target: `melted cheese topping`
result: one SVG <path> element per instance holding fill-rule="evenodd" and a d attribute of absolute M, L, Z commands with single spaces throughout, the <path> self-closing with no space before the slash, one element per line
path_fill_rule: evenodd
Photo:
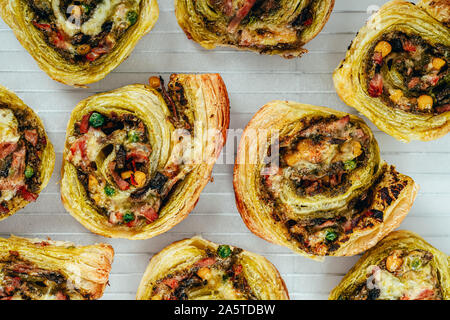
<path fill-rule="evenodd" d="M 108 17 L 112 15 L 117 4 L 123 1 L 121 0 L 111 0 L 109 1 L 104 1 L 99 4 L 96 8 L 94 13 L 88 21 L 84 23 L 81 27 L 81 32 L 87 35 L 95 35 L 99 34 L 102 30 L 102 26 L 104 22 L 108 19 Z"/>
<path fill-rule="evenodd" d="M 1 139 L 0 143 L 8 142 L 11 143 L 15 143 L 19 141 L 20 137 L 18 130 L 18 122 L 13 113 L 10 109 L 2 108 L 0 110 L 0 139 Z"/>
<path fill-rule="evenodd" d="M 223 281 L 223 276 L 226 274 L 221 270 L 213 268 L 210 268 L 210 273 L 205 278 L 208 282 L 206 286 L 197 290 L 194 288 L 189 294 L 189 299 L 196 298 L 208 299 L 231 300 L 235 300 L 246 299 L 243 295 L 234 288 L 232 280 Z"/>
<path fill-rule="evenodd" d="M 127 2 L 127 5 L 117 6 L 125 1 L 121 0 L 105 0 L 101 2 L 96 6 L 92 15 L 89 20 L 80 25 L 80 22 L 72 17 L 66 18 L 66 13 L 60 11 L 60 0 L 52 0 L 51 3 L 54 14 L 56 19 L 56 23 L 59 29 L 62 29 L 65 33 L 71 37 L 80 32 L 86 35 L 93 36 L 98 35 L 102 30 L 102 26 L 111 16 L 117 24 L 123 21 L 125 21 L 128 8 L 138 8 L 140 0 L 131 0 Z"/>
<path fill-rule="evenodd" d="M 376 281 L 374 286 L 380 290 L 379 300 L 395 300 L 400 299 L 403 297 L 408 297 L 408 299 L 413 300 L 419 297 L 422 292 L 426 290 L 435 290 L 432 284 L 426 276 L 426 275 L 431 273 L 430 265 L 426 267 L 420 272 L 409 271 L 414 273 L 414 277 L 403 277 L 399 278 L 387 271 L 381 269 L 377 266 L 370 266 L 368 270 L 371 274 L 373 271 L 373 279 Z"/>

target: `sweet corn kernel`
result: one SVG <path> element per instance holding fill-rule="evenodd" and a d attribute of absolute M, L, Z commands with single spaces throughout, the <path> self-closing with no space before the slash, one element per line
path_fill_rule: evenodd
<path fill-rule="evenodd" d="M 83 44 L 79 46 L 76 49 L 77 54 L 81 55 L 85 55 L 90 52 L 91 48 L 89 44 Z"/>
<path fill-rule="evenodd" d="M 380 52 L 382 55 L 382 57 L 384 57 L 388 55 L 392 50 L 392 48 L 390 44 L 386 41 L 381 41 L 376 45 L 375 50 L 376 52 Z"/>
<path fill-rule="evenodd" d="M 121 175 L 122 179 L 125 179 L 123 180 L 130 178 L 132 174 L 132 171 L 124 171 L 126 172 L 122 172 Z"/>
<path fill-rule="evenodd" d="M 137 184 L 136 188 L 137 187 L 139 188 L 144 186 L 146 179 L 146 174 L 140 171 L 136 171 L 134 174 L 134 178 Z"/>
<path fill-rule="evenodd" d="M 161 84 L 160 79 L 160 78 L 156 76 L 153 76 L 149 78 L 149 85 L 153 88 L 159 88 Z"/>
<path fill-rule="evenodd" d="M 88 186 L 90 190 L 91 190 L 97 186 L 98 185 L 98 181 L 95 176 L 91 174 L 90 176 L 89 174 Z"/>
<path fill-rule="evenodd" d="M 211 270 L 210 269 L 206 267 L 203 267 L 198 270 L 197 275 L 204 280 L 209 278 L 211 274 Z"/>
<path fill-rule="evenodd" d="M 361 155 L 362 154 L 362 150 L 361 145 L 358 141 L 352 141 L 353 155 L 355 158 Z"/>
<path fill-rule="evenodd" d="M 398 89 L 397 90 L 393 90 L 393 91 L 392 93 L 391 91 L 390 98 L 394 103 L 398 103 L 403 96 L 403 94 L 402 90 Z"/>
<path fill-rule="evenodd" d="M 446 62 L 446 61 L 440 58 L 433 58 L 432 62 L 433 68 L 439 70 L 444 66 L 445 66 Z"/>
<path fill-rule="evenodd" d="M 418 108 L 421 110 L 428 110 L 432 108 L 433 104 L 433 99 L 431 96 L 427 95 L 421 95 L 418 99 Z"/>

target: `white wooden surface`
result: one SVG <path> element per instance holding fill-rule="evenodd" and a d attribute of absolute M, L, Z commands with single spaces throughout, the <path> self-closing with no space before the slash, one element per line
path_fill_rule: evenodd
<path fill-rule="evenodd" d="M 160 17 L 153 31 L 142 39 L 130 57 L 103 80 L 86 89 L 75 89 L 55 82 L 39 69 L 33 59 L 21 46 L 4 22 L 0 20 L 0 83 L 15 91 L 27 104 L 36 110 L 43 120 L 57 153 L 55 170 L 52 179 L 37 201 L 15 215 L 0 223 L 0 236 L 7 236 L 11 233 L 25 236 L 48 237 L 85 244 L 97 242 L 110 242 L 116 252 L 109 285 L 103 297 L 107 299 L 133 299 L 142 275 L 151 256 L 172 242 L 198 234 L 215 242 L 232 244 L 264 255 L 276 265 L 286 282 L 292 299 L 326 299 L 329 292 L 356 261 L 359 257 L 339 258 L 328 258 L 322 263 L 312 261 L 294 254 L 282 247 L 270 244 L 249 232 L 236 210 L 232 185 L 232 165 L 218 164 L 214 170 L 214 181 L 205 188 L 195 209 L 188 218 L 167 233 L 149 240 L 137 241 L 104 238 L 91 233 L 72 218 L 64 209 L 60 201 L 59 187 L 61 160 L 66 125 L 71 111 L 78 101 L 92 94 L 133 83 L 144 83 L 151 75 L 162 74 L 166 79 L 171 72 L 220 72 L 227 86 L 231 101 L 231 128 L 243 128 L 257 110 L 268 101 L 275 99 L 289 99 L 356 113 L 340 101 L 334 90 L 330 74 L 344 56 L 348 44 L 368 17 L 367 8 L 371 5 L 381 5 L 384 0 L 336 0 L 335 9 L 322 33 L 306 46 L 311 51 L 301 59 L 291 60 L 220 48 L 209 52 L 188 40 L 177 25 L 172 0 L 159 0 Z M 450 253 L 450 135 L 433 142 L 402 144 L 371 125 L 379 142 L 383 158 L 397 167 L 399 171 L 410 175 L 422 186 L 419 195 L 410 213 L 400 227 L 414 231 L 445 252 Z M 235 139 L 230 139 L 226 153 L 228 157 L 233 154 Z"/>

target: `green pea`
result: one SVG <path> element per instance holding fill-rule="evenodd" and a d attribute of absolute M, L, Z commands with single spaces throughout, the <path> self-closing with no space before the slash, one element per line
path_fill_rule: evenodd
<path fill-rule="evenodd" d="M 354 160 L 349 160 L 344 162 L 344 167 L 346 171 L 351 171 L 355 169 L 356 167 L 356 161 Z"/>
<path fill-rule="evenodd" d="M 412 270 L 416 271 L 420 269 L 422 264 L 420 259 L 415 259 L 411 262 L 411 266 Z"/>
<path fill-rule="evenodd" d="M 25 176 L 27 179 L 31 178 L 34 174 L 34 169 L 32 167 L 28 166 L 26 166 L 25 172 Z"/>
<path fill-rule="evenodd" d="M 332 230 L 327 230 L 327 232 L 325 238 L 327 241 L 331 242 L 335 240 L 338 236 L 336 232 Z"/>
<path fill-rule="evenodd" d="M 132 131 L 128 133 L 128 139 L 129 141 L 135 143 L 133 142 L 138 142 L 140 141 L 140 137 L 139 136 L 136 132 Z"/>
<path fill-rule="evenodd" d="M 113 196 L 115 193 L 115 189 L 112 187 L 108 185 L 104 187 L 104 191 L 107 196 Z"/>
<path fill-rule="evenodd" d="M 82 7 L 85 14 L 88 14 L 90 11 L 90 7 L 88 5 L 84 4 L 82 4 Z"/>
<path fill-rule="evenodd" d="M 130 25 L 134 25 L 137 21 L 138 17 L 138 14 L 134 11 L 129 11 L 127 14 L 127 18 L 130 23 Z"/>
<path fill-rule="evenodd" d="M 96 128 L 102 126 L 104 122 L 104 116 L 99 113 L 95 112 L 93 113 L 92 113 L 89 119 L 89 123 L 92 127 Z"/>
<path fill-rule="evenodd" d="M 127 212 L 123 217 L 123 221 L 126 223 L 133 221 L 135 218 L 135 217 L 134 213 L 130 212 Z"/>
<path fill-rule="evenodd" d="M 227 245 L 220 245 L 218 248 L 217 252 L 218 254 L 221 258 L 225 258 L 231 255 L 231 248 Z"/>

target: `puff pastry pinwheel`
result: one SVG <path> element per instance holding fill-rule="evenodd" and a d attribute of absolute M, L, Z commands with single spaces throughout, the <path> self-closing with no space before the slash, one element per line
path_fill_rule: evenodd
<path fill-rule="evenodd" d="M 368 126 L 358 117 L 326 108 L 285 101 L 273 101 L 259 110 L 249 123 L 241 138 L 234 170 L 234 184 L 237 206 L 246 225 L 255 234 L 271 242 L 288 247 L 298 253 L 317 260 L 324 256 L 345 256 L 357 254 L 371 247 L 384 236 L 398 226 L 408 212 L 414 201 L 418 187 L 411 178 L 401 174 L 381 160 L 377 142 Z"/>
<path fill-rule="evenodd" d="M 229 102 L 227 92 L 221 77 L 216 74 L 188 75 L 173 74 L 166 90 L 162 81 L 155 77 L 150 78 L 150 82 L 154 87 L 137 84 L 95 95 L 80 102 L 74 110 L 68 125 L 63 160 L 61 191 L 63 203 L 68 211 L 81 223 L 91 231 L 104 236 L 134 239 L 147 239 L 167 231 L 186 217 L 194 207 L 202 190 L 208 182 L 215 162 L 225 142 L 229 121 Z"/>
<path fill-rule="evenodd" d="M 107 284 L 114 253 L 112 246 L 104 244 L 98 244 L 86 246 L 77 246 L 69 242 L 34 239 L 29 239 L 12 236 L 8 239 L 0 238 L 0 300 L 87 300 L 100 298 Z"/>
<path fill-rule="evenodd" d="M 261 256 L 229 245 L 219 245 L 197 236 L 173 243 L 152 257 L 139 286 L 136 299 L 142 300 L 286 300 L 290 299 L 284 282 L 276 268 L 268 260 Z"/>
<path fill-rule="evenodd" d="M 241 49 L 254 51 L 265 54 L 280 55 L 286 58 L 297 57 L 308 51 L 302 47 L 312 39 L 322 30 L 330 15 L 334 5 L 334 0 L 197 0 L 175 0 L 175 12 L 179 24 L 186 34 L 188 38 L 194 40 L 207 49 L 212 49 L 218 46 L 229 46 Z"/>
<path fill-rule="evenodd" d="M 370 119 L 379 128 L 399 140 L 406 142 L 413 140 L 421 140 L 426 141 L 436 139 L 450 132 L 450 68 L 450 31 L 449 27 L 450 11 L 450 2 L 446 0 L 442 1 L 419 1 L 417 6 L 410 2 L 394 0 L 387 3 L 376 13 L 372 16 L 353 41 L 344 59 L 333 74 L 334 83 L 338 94 L 345 103 L 355 108 Z"/>
<path fill-rule="evenodd" d="M 34 58 L 42 70 L 55 80 L 71 86 L 84 86 L 102 79 L 128 57 L 142 36 L 150 31 L 158 18 L 159 12 L 156 0 L 80 0 L 76 1 L 66 0 L 0 0 L 0 13 L 3 19 L 11 28 L 22 45 Z"/>
<path fill-rule="evenodd" d="M 347 274 L 340 283 L 331 293 L 329 298 L 331 300 L 450 300 L 450 258 L 442 252 L 436 249 L 416 234 L 409 231 L 402 230 L 393 232 L 364 254 L 356 264 Z"/>
<path fill-rule="evenodd" d="M 29 203 L 35 201 L 41 191 L 48 183 L 54 167 L 55 157 L 53 147 L 48 138 L 41 120 L 23 101 L 5 87 L 0 86 L 0 220 L 4 219 L 24 207 Z"/>

